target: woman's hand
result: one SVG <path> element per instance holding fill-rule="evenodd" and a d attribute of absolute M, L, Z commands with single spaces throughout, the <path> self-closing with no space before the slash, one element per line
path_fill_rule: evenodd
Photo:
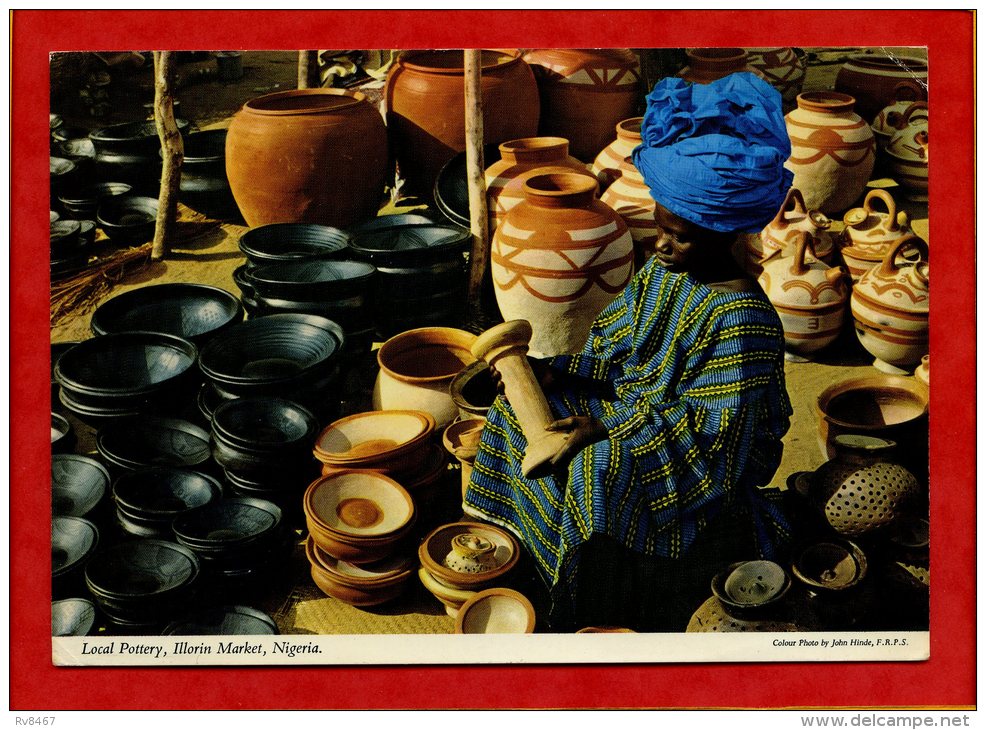
<path fill-rule="evenodd" d="M 535 358 L 528 356 L 528 361 L 534 374 L 535 378 L 543 390 L 547 390 L 554 383 L 555 379 L 553 372 L 546 359 Z M 498 394 L 504 395 L 504 386 L 502 380 L 502 376 L 494 365 L 490 364 L 489 368 L 495 389 Z"/>
<path fill-rule="evenodd" d="M 583 449 L 590 444 L 604 440 L 608 437 L 608 431 L 601 421 L 591 416 L 575 416 L 556 420 L 544 428 L 548 431 L 568 433 L 568 439 L 551 460 L 552 467 L 565 467 Z"/>

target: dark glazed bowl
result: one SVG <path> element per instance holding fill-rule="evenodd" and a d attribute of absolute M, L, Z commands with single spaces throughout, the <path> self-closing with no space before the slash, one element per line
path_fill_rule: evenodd
<path fill-rule="evenodd" d="M 212 425 L 214 435 L 238 447 L 258 452 L 275 452 L 297 448 L 310 449 L 319 427 L 317 419 L 309 410 L 294 402 L 277 397 L 245 397 L 221 403 L 213 412 Z"/>
<path fill-rule="evenodd" d="M 242 276 L 255 297 L 300 301 L 316 301 L 340 299 L 367 294 L 376 268 L 366 262 L 339 260 L 303 260 L 261 265 L 247 269 Z"/>
<path fill-rule="evenodd" d="M 193 424 L 184 420 L 138 416 L 134 418 L 114 420 L 96 433 L 96 445 L 99 452 L 106 460 L 123 469 L 137 469 L 154 466 L 183 467 L 195 467 L 209 461 L 211 457 L 209 433 Z"/>
<path fill-rule="evenodd" d="M 76 437 L 68 420 L 59 414 L 51 412 L 51 449 L 53 454 L 59 454 L 69 452 L 72 450 L 76 442 Z"/>
<path fill-rule="evenodd" d="M 69 187 L 74 183 L 77 177 L 78 169 L 76 163 L 68 159 L 60 157 L 49 157 L 50 184 L 50 191 L 51 195 L 56 196 Z"/>
<path fill-rule="evenodd" d="M 81 225 L 78 220 L 63 219 L 50 223 L 50 260 L 61 260 L 77 254 L 84 243 L 80 237 Z"/>
<path fill-rule="evenodd" d="M 243 320 L 243 309 L 238 299 L 232 294 L 220 288 L 198 284 L 174 283 L 140 287 L 114 297 L 100 305 L 93 314 L 90 325 L 94 334 L 103 335 L 132 331 L 158 332 L 180 337 L 200 346 L 213 336 Z"/>
<path fill-rule="evenodd" d="M 127 195 L 122 195 L 100 203 L 97 210 L 97 222 L 112 242 L 121 245 L 136 245 L 148 242 L 153 238 L 158 210 L 158 199 L 150 197 Z"/>
<path fill-rule="evenodd" d="M 52 602 L 51 606 L 52 618 L 52 636 L 57 637 L 90 635 L 95 627 L 96 613 L 95 605 L 91 601 L 81 598 L 69 598 Z"/>
<path fill-rule="evenodd" d="M 428 264 L 454 257 L 468 248 L 472 239 L 471 232 L 467 229 L 455 226 L 435 224 L 381 226 L 373 230 L 360 233 L 354 236 L 350 245 L 356 257 L 379 266 L 393 267 Z"/>
<path fill-rule="evenodd" d="M 239 247 L 251 264 L 257 265 L 282 261 L 303 259 L 346 258 L 350 235 L 339 228 L 315 224 L 291 223 L 279 223 L 256 227 L 244 233 L 239 240 Z"/>
<path fill-rule="evenodd" d="M 161 597 L 184 588 L 194 581 L 199 572 L 199 561 L 190 550 L 174 543 L 161 540 L 149 539 L 124 542 L 110 547 L 97 554 L 86 567 L 86 581 L 90 590 L 97 598 L 108 599 L 112 602 L 146 601 Z"/>
<path fill-rule="evenodd" d="M 455 155 L 440 171 L 434 185 L 433 194 L 438 210 L 453 224 L 466 228 L 471 228 L 466 161 L 466 154 L 464 151 Z M 488 168 L 502 158 L 499 144 L 489 144 L 484 146 L 484 166 Z"/>
<path fill-rule="evenodd" d="M 275 504 L 266 500 L 247 497 L 229 497 L 184 514 L 174 520 L 172 528 L 179 542 L 191 549 L 209 553 L 234 551 L 275 536 L 282 519 L 282 510 Z"/>
<path fill-rule="evenodd" d="M 52 498 L 52 514 L 60 516 L 84 517 L 92 511 L 109 491 L 110 483 L 110 475 L 106 468 L 99 462 L 89 457 L 73 454 L 57 454 L 52 457 L 51 464 Z"/>
<path fill-rule="evenodd" d="M 200 636 L 223 635 L 237 636 L 246 635 L 275 635 L 279 634 L 276 624 L 270 616 L 258 610 L 243 606 L 206 607 L 179 621 L 173 622 L 163 630 L 162 635 L 187 636 Z"/>
<path fill-rule="evenodd" d="M 214 478 L 196 471 L 177 467 L 153 467 L 123 473 L 113 484 L 112 491 L 118 507 L 133 518 L 149 521 L 170 523 L 174 518 L 190 510 L 204 506 L 220 499 L 222 494 L 222 485 Z"/>
<path fill-rule="evenodd" d="M 71 189 L 64 191 L 59 200 L 66 211 L 77 218 L 95 219 L 99 205 L 113 198 L 131 193 L 131 186 L 127 184 L 118 182 L 104 182 L 91 184 L 75 189 Z"/>
<path fill-rule="evenodd" d="M 52 577 L 57 579 L 66 577 L 85 564 L 97 547 L 99 539 L 99 531 L 93 523 L 85 519 L 66 516 L 52 517 L 51 539 Z"/>
<path fill-rule="evenodd" d="M 193 210 L 213 219 L 239 222 L 243 222 L 227 179 L 225 159 L 226 128 L 191 133 L 184 139 L 184 157 L 182 165 L 179 197 L 181 202 Z"/>

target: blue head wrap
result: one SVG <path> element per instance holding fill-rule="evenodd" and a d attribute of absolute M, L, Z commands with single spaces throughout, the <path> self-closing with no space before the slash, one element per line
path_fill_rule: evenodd
<path fill-rule="evenodd" d="M 649 186 L 652 197 L 669 211 L 702 227 L 721 232 L 759 232 L 775 215 L 792 183 L 793 173 L 783 167 L 791 152 L 778 91 L 752 73 L 736 73 L 706 85 L 688 83 L 678 78 L 667 78 L 659 81 L 647 98 L 647 109 L 641 126 L 642 144 L 633 151 L 633 162 Z"/>

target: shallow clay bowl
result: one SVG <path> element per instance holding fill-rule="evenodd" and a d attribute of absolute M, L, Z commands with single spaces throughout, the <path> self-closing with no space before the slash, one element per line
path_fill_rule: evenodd
<path fill-rule="evenodd" d="M 97 431 L 96 444 L 99 453 L 108 461 L 124 469 L 136 469 L 154 466 L 193 467 L 206 463 L 211 457 L 209 433 L 190 422 L 178 419 L 148 417 L 115 420 Z"/>
<path fill-rule="evenodd" d="M 94 523 L 81 518 L 65 516 L 57 516 L 52 518 L 51 533 L 52 578 L 58 578 L 67 575 L 83 564 L 93 553 L 98 545 L 99 533 Z"/>
<path fill-rule="evenodd" d="M 52 602 L 51 606 L 52 618 L 52 636 L 57 637 L 90 635 L 95 626 L 96 616 L 95 606 L 91 601 L 81 598 L 69 598 Z"/>
<path fill-rule="evenodd" d="M 436 427 L 435 419 L 427 412 L 412 410 L 385 410 L 360 413 L 335 421 L 320 433 L 315 441 L 314 452 L 316 458 L 323 463 L 339 467 L 378 469 L 385 472 L 412 471 L 421 467 L 427 451 L 422 448 Z"/>
<path fill-rule="evenodd" d="M 52 498 L 52 514 L 64 516 L 83 517 L 92 511 L 109 491 L 110 485 L 110 474 L 101 463 L 89 457 L 73 454 L 57 454 L 52 456 L 51 463 Z"/>
<path fill-rule="evenodd" d="M 258 265 L 269 263 L 302 259 L 342 258 L 346 255 L 350 238 L 348 233 L 333 227 L 315 224 L 299 223 L 277 223 L 254 228 L 244 233 L 239 240 L 239 248 L 251 264 Z"/>
<path fill-rule="evenodd" d="M 172 528 L 179 542 L 194 549 L 220 551 L 240 548 L 247 544 L 254 543 L 274 535 L 282 520 L 282 511 L 277 505 L 269 501 L 248 497 L 228 497 L 180 515 L 173 521 Z"/>
<path fill-rule="evenodd" d="M 180 545 L 162 540 L 146 539 L 119 543 L 103 550 L 90 561 L 86 568 L 86 580 L 89 588 L 97 598 L 104 598 L 118 602 L 145 601 L 163 596 L 189 585 L 199 573 L 199 561 L 191 551 Z"/>
<path fill-rule="evenodd" d="M 121 245 L 135 245 L 148 242 L 153 238 L 159 202 L 156 198 L 126 194 L 105 200 L 99 204 L 96 215 L 97 222 L 112 242 Z"/>
<path fill-rule="evenodd" d="M 196 471 L 174 467 L 153 467 L 124 473 L 115 480 L 112 488 L 113 494 L 119 508 L 139 519 L 168 523 L 183 513 L 206 505 L 218 500 L 222 494 L 222 485 L 214 478 Z"/>
<path fill-rule="evenodd" d="M 59 414 L 51 412 L 51 449 L 54 454 L 70 452 L 74 447 L 76 440 L 75 435 L 68 420 Z"/>
<path fill-rule="evenodd" d="M 455 634 L 477 634 L 534 633 L 536 618 L 533 606 L 529 600 L 517 591 L 504 588 L 491 588 L 477 593 L 462 605 L 456 618 Z"/>
<path fill-rule="evenodd" d="M 246 270 L 242 275 L 248 286 L 257 298 L 276 299 L 302 302 L 323 299 L 338 299 L 366 294 L 376 270 L 374 266 L 365 262 L 341 260 L 300 260 L 261 265 Z"/>
<path fill-rule="evenodd" d="M 311 566 L 312 579 L 323 593 L 351 605 L 358 606 L 379 605 L 395 598 L 403 591 L 412 573 L 409 567 L 404 570 L 380 579 L 359 581 L 339 572 L 328 570 L 317 555 L 318 548 L 313 538 L 309 537 L 306 543 L 306 555 Z M 332 557 L 323 553 L 322 558 L 332 561 Z M 350 566 L 350 570 L 359 571 L 358 566 Z M 406 558 L 403 563 L 408 566 Z"/>
<path fill-rule="evenodd" d="M 162 635 L 195 636 L 228 635 L 232 636 L 247 635 L 278 635 L 279 631 L 273 619 L 265 613 L 249 607 L 235 605 L 229 606 L 204 608 L 179 621 L 172 622 L 162 631 Z"/>
<path fill-rule="evenodd" d="M 67 191 L 59 196 L 59 200 L 68 212 L 80 218 L 95 219 L 98 208 L 101 203 L 110 199 L 130 193 L 132 187 L 126 183 L 114 182 L 91 183 L 75 190 Z"/>
<path fill-rule="evenodd" d="M 415 517 L 415 508 L 412 498 L 404 488 L 394 480 L 373 471 L 349 471 L 319 478 L 308 487 L 304 496 L 304 504 L 307 517 L 324 531 L 344 540 L 386 539 L 402 532 Z"/>
<path fill-rule="evenodd" d="M 243 319 L 243 310 L 239 300 L 232 294 L 217 287 L 186 283 L 174 283 L 144 286 L 113 297 L 98 307 L 91 318 L 90 326 L 93 333 L 99 335 L 138 330 L 170 334 L 201 345 L 214 335 L 230 327 Z"/>
<path fill-rule="evenodd" d="M 313 565 L 317 565 L 330 574 L 340 583 L 355 586 L 381 586 L 406 580 L 414 570 L 414 560 L 404 555 L 391 556 L 381 561 L 359 565 L 340 560 L 324 552 L 310 535 L 306 545 L 306 554 Z"/>
<path fill-rule="evenodd" d="M 849 540 L 827 540 L 806 546 L 799 551 L 791 565 L 793 575 L 811 590 L 818 590 L 836 592 L 853 588 L 863 581 L 867 573 L 867 560 L 859 546 Z"/>
<path fill-rule="evenodd" d="M 503 529 L 496 526 L 470 522 L 457 522 L 438 527 L 426 536 L 419 546 L 418 555 L 422 565 L 435 577 L 452 587 L 468 589 L 474 589 L 488 585 L 493 581 L 502 579 L 516 564 L 519 558 L 519 548 L 515 539 Z M 461 535 L 474 535 L 492 543 L 495 547 L 494 555 L 496 567 L 481 572 L 471 573 L 451 569 L 444 564 L 445 559 L 452 550 L 452 539 Z"/>
<path fill-rule="evenodd" d="M 299 404 L 282 398 L 258 396 L 235 399 L 218 404 L 212 414 L 212 428 L 215 435 L 235 446 L 252 451 L 262 452 L 281 451 L 299 448 L 306 450 L 317 432 L 318 422 L 314 414 Z"/>
<path fill-rule="evenodd" d="M 456 588 L 443 584 L 423 567 L 418 570 L 419 580 L 426 589 L 446 607 L 446 613 L 454 619 L 462 605 L 476 594 L 476 591 Z"/>
<path fill-rule="evenodd" d="M 723 605 L 739 613 L 755 611 L 775 605 L 783 599 L 791 585 L 791 579 L 780 565 L 766 560 L 753 560 L 733 564 L 713 578 L 711 587 L 714 595 Z"/>

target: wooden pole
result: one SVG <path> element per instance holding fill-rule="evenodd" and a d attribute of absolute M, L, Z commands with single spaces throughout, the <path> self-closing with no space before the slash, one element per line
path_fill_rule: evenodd
<path fill-rule="evenodd" d="M 184 154 L 183 141 L 175 121 L 173 103 L 173 86 L 176 64 L 174 52 L 153 52 L 155 79 L 154 117 L 162 151 L 163 165 L 159 196 L 159 204 L 152 247 L 151 258 L 158 261 L 167 255 L 177 225 L 177 207 L 182 163 Z"/>
<path fill-rule="evenodd" d="M 318 88 L 322 85 L 319 73 L 318 51 L 307 50 L 299 51 L 298 78 L 298 89 Z"/>
<path fill-rule="evenodd" d="M 478 315 L 482 309 L 482 286 L 489 259 L 489 244 L 487 199 L 484 172 L 483 141 L 484 137 L 481 80 L 481 49 L 464 50 L 466 163 L 471 229 L 473 236 L 473 242 L 470 262 L 469 295 L 469 305 L 473 314 Z"/>

